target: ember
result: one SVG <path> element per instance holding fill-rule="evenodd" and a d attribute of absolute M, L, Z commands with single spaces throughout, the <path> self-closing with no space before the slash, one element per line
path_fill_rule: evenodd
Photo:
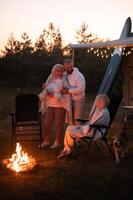
<path fill-rule="evenodd" d="M 18 172 L 22 172 L 30 170 L 34 168 L 34 166 L 38 165 L 37 164 L 36 160 L 30 156 L 29 157 L 27 153 L 24 153 L 24 151 L 22 151 L 22 148 L 18 142 L 16 145 L 16 153 L 14 153 L 10 159 L 6 159 L 2 162 L 4 162 L 5 165 L 6 163 L 7 168 L 8 168 L 18 173 Z"/>

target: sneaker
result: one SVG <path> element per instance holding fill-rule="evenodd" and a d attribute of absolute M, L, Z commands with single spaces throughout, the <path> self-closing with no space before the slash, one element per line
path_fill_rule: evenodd
<path fill-rule="evenodd" d="M 63 150 L 57 158 L 61 158 L 67 156 L 71 154 L 71 150 L 70 152 Z"/>
<path fill-rule="evenodd" d="M 57 141 L 55 141 L 51 147 L 52 148 L 56 148 L 60 146 L 60 143 Z"/>
<path fill-rule="evenodd" d="M 47 141 L 45 141 L 39 145 L 39 148 L 43 148 L 49 146 L 49 142 Z"/>

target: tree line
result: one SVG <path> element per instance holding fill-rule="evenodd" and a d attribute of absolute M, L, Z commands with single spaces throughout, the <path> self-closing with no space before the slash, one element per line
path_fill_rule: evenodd
<path fill-rule="evenodd" d="M 21 40 L 16 40 L 13 34 L 9 37 L 6 45 L 4 50 L 2 51 L 2 55 L 0 59 L 0 84 L 10 86 L 15 86 L 23 88 L 24 87 L 37 86 L 41 86 L 48 76 L 49 75 L 54 64 L 59 63 L 63 63 L 64 59 L 72 57 L 72 49 L 70 48 L 70 44 L 64 45 L 61 33 L 59 29 L 55 27 L 53 23 L 49 23 L 48 27 L 44 29 L 42 34 L 37 39 L 33 45 L 32 41 L 26 32 L 22 33 Z M 87 92 L 98 90 L 98 86 L 102 78 L 106 68 L 109 59 L 96 58 L 98 57 L 92 53 L 88 53 L 86 49 L 82 50 L 75 50 L 75 67 L 78 67 L 85 77 L 87 82 Z M 75 36 L 77 43 L 81 44 L 82 43 L 86 43 L 102 41 L 102 39 L 100 39 L 95 35 L 88 32 L 88 26 L 84 22 L 79 29 L 80 30 L 76 30 L 76 36 Z"/>

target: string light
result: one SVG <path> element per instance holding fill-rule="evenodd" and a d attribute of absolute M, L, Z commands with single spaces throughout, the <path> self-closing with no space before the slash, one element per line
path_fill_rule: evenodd
<path fill-rule="evenodd" d="M 122 55 L 129 56 L 127 55 L 133 54 L 133 48 L 131 48 L 128 50 L 127 48 L 123 47 L 119 46 L 121 47 L 118 47 L 114 46 L 114 50 L 115 50 L 112 54 L 113 49 L 112 52 L 110 47 L 105 48 L 107 49 L 103 48 L 104 49 L 100 48 L 94 48 L 92 47 L 88 49 L 87 50 L 88 53 L 92 53 L 98 57 L 105 58 L 113 57 L 114 55 L 122 53 Z"/>

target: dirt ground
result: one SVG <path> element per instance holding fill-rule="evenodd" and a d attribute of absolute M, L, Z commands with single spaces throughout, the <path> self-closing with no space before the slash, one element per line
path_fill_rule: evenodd
<path fill-rule="evenodd" d="M 63 146 L 55 150 L 55 149 L 46 148 L 41 150 L 38 147 L 38 142 L 21 142 L 23 149 L 36 159 L 38 163 L 37 167 L 30 172 L 16 173 L 9 170 L 3 164 L 3 159 L 10 158 L 15 149 L 11 145 L 11 126 L 9 113 L 11 112 L 12 104 L 9 98 L 13 92 L 13 91 L 4 92 L 1 98 L 3 98 L 4 104 L 0 103 L 0 118 L 1 122 L 0 129 L 0 190 L 0 200 L 12 199 L 17 200 L 64 200 L 68 199 L 83 200 L 89 199 L 90 200 L 96 200 L 100 199 L 105 200 L 132 200 L 133 198 L 133 149 L 133 127 L 132 123 L 133 121 L 132 117 L 129 118 L 127 127 L 128 141 L 128 151 L 119 164 L 118 164 L 108 156 L 107 151 L 105 151 L 106 155 L 98 152 L 94 145 L 84 160 L 82 159 L 87 147 L 86 143 L 80 146 L 78 150 L 78 156 L 75 158 L 58 159 L 57 156 L 62 148 Z M 122 108 L 120 107 L 116 117 L 111 127 L 109 134 L 109 140 L 111 141 L 113 135 L 120 131 L 123 125 L 123 116 L 124 114 Z M 96 95 L 87 95 L 85 114 L 87 117 L 88 112 Z M 54 139 L 54 130 L 51 136 L 51 143 Z M 106 148 L 100 144 L 103 150 Z"/>

